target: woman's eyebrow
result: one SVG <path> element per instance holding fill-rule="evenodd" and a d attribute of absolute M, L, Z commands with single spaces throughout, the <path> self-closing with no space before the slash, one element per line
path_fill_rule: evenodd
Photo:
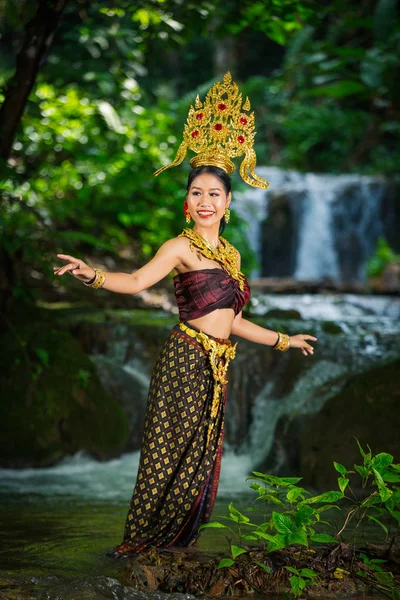
<path fill-rule="evenodd" d="M 217 187 L 213 188 L 210 188 L 209 191 L 211 191 L 216 190 L 221 191 L 221 189 Z M 192 186 L 191 190 L 192 189 L 197 189 L 202 190 L 202 188 L 197 186 Z"/>

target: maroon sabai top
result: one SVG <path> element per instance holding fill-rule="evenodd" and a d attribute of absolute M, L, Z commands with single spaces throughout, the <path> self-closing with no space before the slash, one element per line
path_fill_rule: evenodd
<path fill-rule="evenodd" d="M 250 287 L 245 277 L 244 283 L 244 291 L 240 289 L 239 282 L 222 269 L 218 268 L 208 268 L 191 271 L 174 276 L 174 290 L 179 312 L 180 321 L 185 321 L 199 318 L 217 309 L 232 308 L 236 315 L 241 311 L 243 307 L 250 298 Z"/>

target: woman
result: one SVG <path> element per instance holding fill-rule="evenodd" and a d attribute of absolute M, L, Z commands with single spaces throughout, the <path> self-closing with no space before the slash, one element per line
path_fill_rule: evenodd
<path fill-rule="evenodd" d="M 229 174 L 234 168 L 228 157 L 239 155 L 232 145 L 232 134 L 222 144 L 220 132 L 232 122 L 242 128 L 235 139 L 248 136 L 249 141 L 244 162 L 249 159 L 248 167 L 251 177 L 241 167 L 241 175 L 250 184 L 265 188 L 269 184 L 254 174 L 255 157 L 252 153 L 253 132 L 247 125 L 255 126 L 253 114 L 240 118 L 248 99 L 242 107 L 241 96 L 228 75 L 209 91 L 204 108 L 197 98 L 195 107 L 190 110 L 185 136 L 173 165 L 183 161 L 185 147 L 194 146 L 198 156 L 191 160 L 193 168 L 189 176 L 184 210 L 187 222 L 193 219 L 195 225 L 162 245 L 152 260 L 134 273 L 112 273 L 94 269 L 75 257 L 62 254 L 56 256 L 67 263 L 61 267 L 54 267 L 54 273 L 59 276 L 69 273 L 87 285 L 120 293 L 135 294 L 155 284 L 170 273 L 174 272 L 174 288 L 181 321 L 172 330 L 157 361 L 151 378 L 137 479 L 126 521 L 124 541 L 107 555 L 115 557 L 137 553 L 150 547 L 187 546 L 194 544 L 199 536 L 198 527 L 210 519 L 217 491 L 222 453 L 226 399 L 227 369 L 236 349 L 229 340 L 230 334 L 284 351 L 296 347 L 306 356 L 314 351 L 308 341 L 317 341 L 314 336 L 301 334 L 290 336 L 263 328 L 243 318 L 241 310 L 250 297 L 250 287 L 240 269 L 240 256 L 236 249 L 219 235 L 221 225 L 229 220 L 229 207 L 232 198 Z M 208 120 L 203 127 L 212 129 L 211 136 L 199 131 L 198 123 L 206 115 Z M 198 137 L 203 145 L 199 150 Z"/>

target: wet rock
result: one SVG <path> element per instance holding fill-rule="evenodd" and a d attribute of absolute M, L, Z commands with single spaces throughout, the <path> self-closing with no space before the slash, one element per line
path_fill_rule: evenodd
<path fill-rule="evenodd" d="M 329 400 L 318 414 L 303 416 L 297 424 L 297 444 L 299 458 L 298 463 L 299 472 L 304 476 L 303 483 L 319 489 L 337 487 L 337 474 L 332 465 L 333 459 L 351 469 L 354 463 L 362 465 L 360 454 L 354 437 L 358 439 L 363 447 L 370 445 L 373 453 L 386 452 L 394 455 L 396 463 L 400 461 L 400 413 L 398 409 L 400 398 L 399 376 L 400 370 L 400 360 L 371 369 L 351 380 L 342 391 Z M 295 425 L 291 424 L 292 432 Z"/>
<path fill-rule="evenodd" d="M 73 336 L 47 311 L 23 307 L 6 316 L 6 327 L 0 337 L 0 384 L 1 392 L 0 415 L 0 465 L 9 467 L 43 466 L 53 464 L 64 456 L 73 454 L 79 450 L 85 450 L 100 459 L 108 458 L 119 455 L 128 434 L 127 420 L 120 406 L 104 389 L 97 375 L 94 365 Z"/>
<path fill-rule="evenodd" d="M 286 310 L 282 309 L 271 309 L 264 315 L 266 319 L 270 318 L 283 319 L 293 319 L 300 320 L 301 316 L 300 312 L 294 309 L 290 309 Z"/>

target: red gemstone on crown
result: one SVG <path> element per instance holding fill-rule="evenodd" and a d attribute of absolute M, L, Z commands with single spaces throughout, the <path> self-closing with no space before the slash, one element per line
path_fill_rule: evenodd
<path fill-rule="evenodd" d="M 247 119 L 245 117 L 241 117 L 240 119 L 240 123 L 244 125 L 248 124 L 247 123 Z"/>
<path fill-rule="evenodd" d="M 217 123 L 214 125 L 214 129 L 217 131 L 218 131 L 222 130 L 223 126 L 221 125 L 223 124 Z"/>
<path fill-rule="evenodd" d="M 245 142 L 245 138 L 243 136 L 239 135 L 237 139 L 240 144 L 241 142 L 241 144 Z"/>
<path fill-rule="evenodd" d="M 218 109 L 221 110 L 225 110 L 227 108 L 225 104 L 224 103 L 220 103 L 218 106 Z"/>
<path fill-rule="evenodd" d="M 197 113 L 196 116 L 196 120 L 201 120 L 203 117 L 203 113 Z"/>
<path fill-rule="evenodd" d="M 194 138 L 198 137 L 199 133 L 199 132 L 200 131 L 197 130 L 193 131 L 191 135 L 192 135 L 192 138 Z"/>

